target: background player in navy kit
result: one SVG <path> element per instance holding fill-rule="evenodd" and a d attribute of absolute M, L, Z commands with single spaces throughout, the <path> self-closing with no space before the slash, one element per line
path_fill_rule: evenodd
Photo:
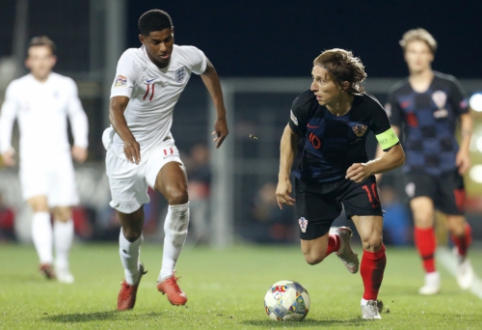
<path fill-rule="evenodd" d="M 465 190 L 462 175 L 470 168 L 469 147 L 472 131 L 472 120 L 461 87 L 454 77 L 433 71 L 431 67 L 437 43 L 430 33 L 423 29 L 414 29 L 405 33 L 400 43 L 403 49 L 410 76 L 394 86 L 389 95 L 389 101 L 386 107 L 394 131 L 398 134 L 403 127 L 404 145 L 407 155 L 407 162 L 404 168 L 408 176 L 407 194 L 411 199 L 410 203 L 415 223 L 414 240 L 423 262 L 426 273 L 424 286 L 419 290 L 419 294 L 436 294 L 440 288 L 440 276 L 435 267 L 434 260 L 436 241 L 433 227 L 435 207 L 447 215 L 449 231 L 456 246 L 455 253 L 459 265 L 457 279 L 460 286 L 465 289 L 470 287 L 475 277 L 470 262 L 466 257 L 471 240 L 471 230 L 464 217 Z M 459 149 L 455 135 L 458 120 L 460 123 L 461 141 Z"/>
<path fill-rule="evenodd" d="M 382 241 L 383 219 L 374 174 L 386 172 L 402 165 L 404 161 L 404 154 L 397 137 L 390 127 L 386 113 L 376 99 L 364 93 L 361 83 L 366 78 L 363 63 L 350 52 L 340 49 L 332 49 L 324 52 L 314 60 L 312 89 L 301 94 L 292 105 L 289 123 L 284 130 L 281 142 L 280 171 L 276 194 L 280 208 L 282 204 L 295 205 L 301 230 L 301 248 L 306 261 L 312 265 L 320 263 L 329 253 L 336 252 L 351 274 L 358 271 L 358 258 L 349 245 L 351 230 L 343 226 L 333 234 L 329 235 L 329 228 L 341 211 L 342 202 L 348 218 L 353 219 L 361 238 L 364 251 L 361 266 L 361 274 L 365 288 L 361 304 L 363 319 L 380 319 L 377 298 L 386 263 L 385 248 Z M 380 159 L 369 161 L 365 148 L 366 137 L 371 129 L 386 152 Z M 289 177 L 295 154 L 300 158 L 300 165 L 295 171 L 296 200 L 291 197 L 292 187 Z"/>

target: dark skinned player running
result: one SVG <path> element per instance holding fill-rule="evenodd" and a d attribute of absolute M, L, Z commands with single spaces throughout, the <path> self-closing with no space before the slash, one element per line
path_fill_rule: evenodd
<path fill-rule="evenodd" d="M 125 278 L 118 296 L 118 310 L 132 309 L 135 303 L 137 290 L 145 269 L 139 260 L 144 214 L 143 205 L 149 202 L 147 191 L 148 185 L 163 194 L 169 205 L 164 227 L 165 235 L 161 270 L 157 282 L 157 289 L 166 296 L 173 305 L 184 305 L 187 300 L 186 294 L 180 289 L 175 272 L 175 266 L 180 255 L 187 233 L 189 218 L 189 201 L 186 172 L 170 130 L 175 106 L 192 73 L 201 75 L 202 80 L 210 94 L 217 111 L 217 119 L 214 125 L 214 141 L 219 148 L 228 133 L 224 103 L 219 78 L 213 66 L 202 51 L 193 46 L 179 46 L 174 44 L 174 28 L 170 17 L 166 12 L 159 10 L 151 10 L 140 16 L 139 23 L 141 47 L 126 50 L 119 60 L 115 79 L 111 90 L 110 115 L 111 127 L 106 129 L 103 136 L 103 143 L 107 150 L 106 161 L 106 170 L 109 180 L 112 197 L 111 206 L 116 209 L 122 225 L 119 240 L 121 262 L 124 268 Z"/>
<path fill-rule="evenodd" d="M 299 95 L 292 104 L 289 124 L 285 127 L 281 140 L 279 179 L 276 194 L 280 208 L 285 204 L 296 207 L 300 227 L 301 249 L 307 263 L 314 265 L 319 263 L 330 254 L 335 252 L 351 273 L 357 273 L 359 265 L 358 257 L 350 247 L 351 228 L 339 227 L 334 234 L 328 233 L 331 225 L 341 212 L 343 203 L 347 217 L 354 222 L 361 237 L 363 254 L 360 270 L 364 286 L 364 293 L 361 302 L 362 318 L 367 319 L 381 319 L 377 299 L 386 263 L 385 249 L 382 239 L 383 218 L 374 174 L 390 171 L 402 165 L 405 159 L 404 153 L 396 135 L 392 130 L 384 109 L 374 97 L 365 93 L 361 83 L 366 77 L 364 67 L 359 58 L 353 56 L 351 52 L 340 49 L 332 49 L 324 52 L 314 60 L 312 72 L 313 81 L 310 90 Z M 385 153 L 381 158 L 370 161 L 364 147 L 369 130 L 373 132 Z M 293 169 L 295 176 L 295 198 L 291 198 L 292 188 L 290 180 L 290 171 L 296 155 L 300 160 L 298 168 Z"/>

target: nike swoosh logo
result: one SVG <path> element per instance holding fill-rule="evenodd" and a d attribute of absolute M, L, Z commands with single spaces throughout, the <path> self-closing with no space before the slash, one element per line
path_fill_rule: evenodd
<path fill-rule="evenodd" d="M 313 126 L 309 124 L 307 124 L 307 127 L 313 129 L 319 128 L 321 126 Z"/>
<path fill-rule="evenodd" d="M 155 79 L 146 80 L 147 84 L 149 84 L 156 79 L 154 78 Z"/>

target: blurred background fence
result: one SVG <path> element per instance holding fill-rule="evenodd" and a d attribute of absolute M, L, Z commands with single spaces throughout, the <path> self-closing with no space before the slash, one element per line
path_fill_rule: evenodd
<path fill-rule="evenodd" d="M 275 243 L 283 244 L 297 242 L 298 230 L 293 208 L 278 209 L 274 194 L 277 180 L 279 149 L 279 142 L 293 99 L 310 86 L 309 67 L 311 61 L 307 61 L 305 78 L 283 77 L 282 64 L 278 77 L 239 77 L 227 78 L 230 74 L 221 74 L 231 133 L 220 149 L 215 149 L 210 139 L 215 114 L 209 97 L 198 76 L 192 78 L 175 109 L 172 131 L 188 171 L 192 220 L 189 241 L 194 244 L 210 244 L 217 247 L 225 247 L 236 242 Z M 81 203 L 75 210 L 74 219 L 78 238 L 84 240 L 116 240 L 118 236 L 118 220 L 109 205 L 110 195 L 103 162 L 105 154 L 101 141 L 102 130 L 108 125 L 108 99 L 118 57 L 130 45 L 125 35 L 135 35 L 137 30 L 127 23 L 130 11 L 136 9 L 137 2 L 124 0 L 86 0 L 76 1 L 54 0 L 2 0 L 0 14 L 0 103 L 3 102 L 5 88 L 11 80 L 26 73 L 23 65 L 28 41 L 33 35 L 46 34 L 56 42 L 58 61 L 55 71 L 74 78 L 78 86 L 81 100 L 89 119 L 89 158 L 87 164 L 75 167 Z M 30 211 L 21 198 L 17 169 L 0 168 L 0 240 L 30 242 Z M 386 212 L 385 218 L 386 240 L 393 244 L 411 244 L 411 218 L 405 199 L 403 175 L 399 169 L 384 176 L 379 192 Z M 475 240 L 482 241 L 482 225 L 479 220 L 482 214 L 482 112 L 474 112 L 475 126 L 471 149 L 473 166 L 466 177 L 468 191 L 467 216 L 473 227 Z M 152 202 L 146 208 L 145 237 L 156 241 L 163 236 L 162 226 L 167 204 L 157 192 L 150 191 Z M 375 95 L 383 105 L 389 89 L 401 76 L 396 77 L 370 78 L 365 83 L 366 90 Z M 459 79 L 468 96 L 482 91 L 482 78 Z M 371 135 L 367 143 L 370 158 L 375 154 L 376 141 Z M 347 223 L 342 215 L 336 224 Z M 13 139 L 18 147 L 18 129 Z M 183 13 L 171 13 L 174 19 Z M 399 65 L 403 67 L 402 59 L 398 59 Z M 250 133 L 258 139 L 249 138 Z"/>

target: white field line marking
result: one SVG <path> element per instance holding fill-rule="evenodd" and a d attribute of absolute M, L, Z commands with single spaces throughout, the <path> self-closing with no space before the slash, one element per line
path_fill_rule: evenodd
<path fill-rule="evenodd" d="M 448 248 L 437 248 L 436 255 L 437 261 L 441 263 L 448 272 L 455 277 L 456 277 L 457 264 L 455 259 L 451 252 Z M 482 299 L 482 281 L 476 274 L 474 281 L 472 285 L 469 289 L 474 295 Z"/>

